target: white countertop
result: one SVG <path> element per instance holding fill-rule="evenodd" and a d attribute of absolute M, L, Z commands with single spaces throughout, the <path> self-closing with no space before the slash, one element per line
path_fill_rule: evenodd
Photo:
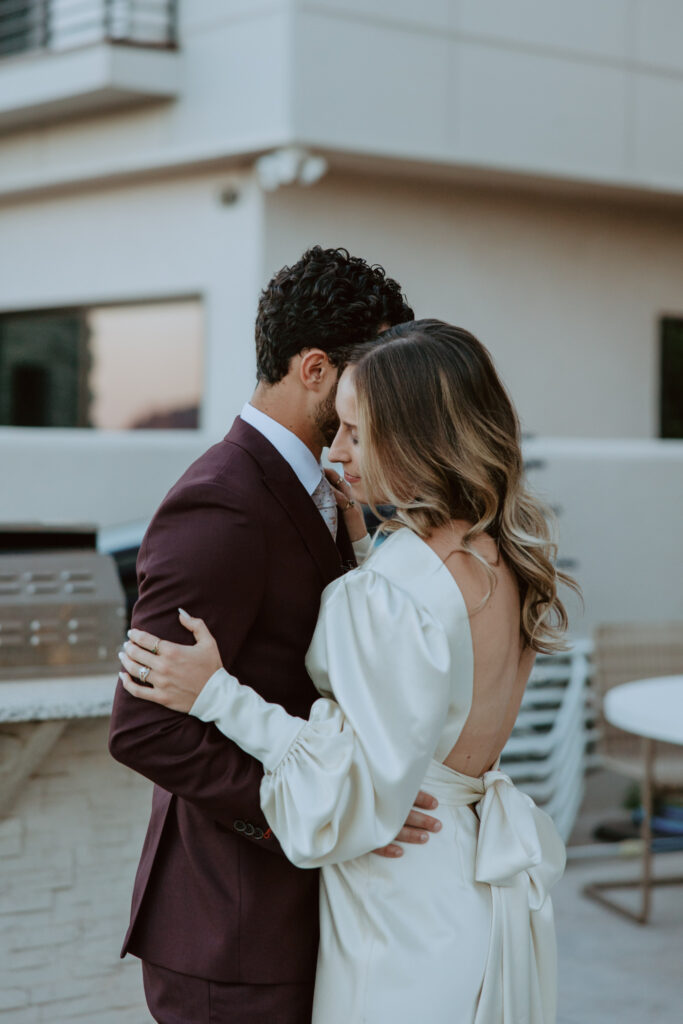
<path fill-rule="evenodd" d="M 604 715 L 611 724 L 630 733 L 660 741 L 683 745 L 683 675 L 677 675 L 640 680 L 616 686 L 604 696 Z"/>
<path fill-rule="evenodd" d="M 93 717 L 105 717 L 110 714 L 117 680 L 117 672 L 114 668 L 109 674 L 102 676 L 85 676 L 35 680 L 24 680 L 0 682 L 0 722 L 20 722 Z"/>

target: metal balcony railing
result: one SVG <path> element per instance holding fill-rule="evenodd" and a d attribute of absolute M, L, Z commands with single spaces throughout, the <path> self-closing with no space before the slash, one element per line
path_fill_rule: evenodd
<path fill-rule="evenodd" d="M 0 58 L 44 51 L 60 51 L 100 42 L 106 42 L 151 48 L 174 49 L 177 45 L 177 0 L 0 0 Z"/>

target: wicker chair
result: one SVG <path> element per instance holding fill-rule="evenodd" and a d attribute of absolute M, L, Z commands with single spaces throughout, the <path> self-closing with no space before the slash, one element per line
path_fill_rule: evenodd
<path fill-rule="evenodd" d="M 607 692 L 614 686 L 637 679 L 683 674 L 683 622 L 666 622 L 662 623 L 612 624 L 599 626 L 594 633 L 594 685 L 600 708 L 598 752 L 602 766 L 639 782 L 643 796 L 643 816 L 641 830 L 643 865 L 641 879 L 627 882 L 613 880 L 593 883 L 584 888 L 586 895 L 641 923 L 646 923 L 650 911 L 652 886 L 683 883 L 683 877 L 652 879 L 651 818 L 653 801 L 659 796 L 683 795 L 683 747 L 642 739 L 619 729 L 609 723 L 602 714 L 602 703 Z M 641 891 L 641 910 L 635 913 L 608 898 L 604 891 L 639 887 Z"/>

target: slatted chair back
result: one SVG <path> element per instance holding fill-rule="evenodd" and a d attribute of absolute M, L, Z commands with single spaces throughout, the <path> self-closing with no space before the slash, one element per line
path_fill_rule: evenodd
<path fill-rule="evenodd" d="M 637 778 L 642 772 L 642 740 L 613 726 L 602 716 L 602 704 L 605 694 L 614 686 L 631 681 L 660 676 L 683 674 L 683 621 L 667 622 L 602 624 L 594 631 L 594 686 L 599 700 L 601 720 L 599 734 L 598 751 L 606 765 Z M 683 774 L 683 747 L 657 743 L 657 762 L 675 766 L 674 775 Z"/>

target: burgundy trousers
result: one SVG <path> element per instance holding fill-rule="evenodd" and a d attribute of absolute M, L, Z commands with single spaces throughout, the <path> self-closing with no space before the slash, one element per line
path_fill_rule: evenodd
<path fill-rule="evenodd" d="M 142 961 L 143 980 L 146 999 L 151 1015 L 158 1024 L 310 1024 L 312 1010 L 313 980 L 307 984 L 227 984 L 185 975 Z"/>

